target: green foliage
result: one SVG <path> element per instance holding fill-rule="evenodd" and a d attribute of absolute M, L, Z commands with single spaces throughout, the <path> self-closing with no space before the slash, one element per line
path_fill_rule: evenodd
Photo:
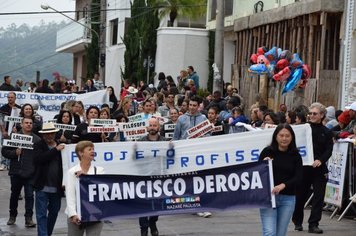
<path fill-rule="evenodd" d="M 72 54 L 62 53 L 55 53 L 56 47 L 56 37 L 57 31 L 66 26 L 66 22 L 57 23 L 53 22 L 45 24 L 43 21 L 41 24 L 31 27 L 25 24 L 18 26 L 15 24 L 11 24 L 6 28 L 0 27 L 0 75 L 1 79 L 6 73 L 12 76 L 14 80 L 19 78 L 25 81 L 34 82 L 37 69 L 41 74 L 41 79 L 47 79 L 51 81 L 53 78 L 52 73 L 57 72 L 68 78 L 72 78 L 73 66 Z"/>
<path fill-rule="evenodd" d="M 156 30 L 160 24 L 156 12 L 151 8 L 153 0 L 134 0 L 131 4 L 131 18 L 128 22 L 128 29 L 124 36 L 123 41 L 126 47 L 126 50 L 124 56 L 125 67 L 122 71 L 122 76 L 124 79 L 128 79 L 133 83 L 137 84 L 140 79 L 146 81 L 147 73 L 147 69 L 144 65 L 144 61 L 149 55 L 153 62 L 155 61 L 156 47 Z M 154 70 L 154 68 L 150 68 L 150 78 Z"/>
<path fill-rule="evenodd" d="M 176 18 L 180 16 L 189 18 L 193 20 L 205 15 L 206 13 L 206 8 L 207 0 L 156 0 L 156 5 L 159 6 L 159 18 L 161 19 L 166 16 L 169 15 L 170 21 L 170 25 L 168 26 L 173 26 L 176 19 Z"/>
<path fill-rule="evenodd" d="M 92 39 L 91 38 L 91 43 L 86 47 L 87 69 L 87 78 L 93 78 L 95 71 L 96 73 L 99 69 L 99 42 L 98 44 L 99 39 L 95 33 L 91 33 Z M 100 22 L 100 0 L 92 0 L 91 7 L 91 21 L 94 22 Z M 92 30 L 93 30 L 99 34 L 100 34 L 100 31 L 99 24 L 92 24 L 91 26 Z"/>
<path fill-rule="evenodd" d="M 197 91 L 197 95 L 202 98 L 205 98 L 210 94 L 212 93 L 207 89 L 203 89 L 199 88 Z"/>
<path fill-rule="evenodd" d="M 209 31 L 209 56 L 208 60 L 209 68 L 209 75 L 207 84 L 208 90 L 212 92 L 213 89 L 214 73 L 212 66 L 214 62 L 214 58 L 215 36 L 215 31 Z"/>

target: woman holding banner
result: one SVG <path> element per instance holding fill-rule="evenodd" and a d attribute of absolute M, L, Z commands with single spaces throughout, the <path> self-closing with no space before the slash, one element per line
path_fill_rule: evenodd
<path fill-rule="evenodd" d="M 77 211 L 77 199 L 76 184 L 77 178 L 81 175 L 89 175 L 104 174 L 104 168 L 91 165 L 95 155 L 94 144 L 90 141 L 81 141 L 75 146 L 75 151 L 80 161 L 80 163 L 68 170 L 66 188 L 66 197 L 67 207 L 65 212 L 68 216 L 68 236 L 83 236 L 85 231 L 87 236 L 96 236 L 100 235 L 103 227 L 103 223 L 99 221 L 82 223 Z"/>
<path fill-rule="evenodd" d="M 302 180 L 302 159 L 296 146 L 295 135 L 293 130 L 290 125 L 285 123 L 278 125 L 273 134 L 271 145 L 263 149 L 259 157 L 259 161 L 268 160 L 272 160 L 273 170 L 274 186 L 271 193 L 275 195 L 276 203 L 276 208 L 268 208 L 260 209 L 260 213 L 263 231 L 263 235 L 271 235 L 282 236 L 286 235 L 289 222 L 290 222 L 294 210 L 296 199 L 296 185 Z"/>

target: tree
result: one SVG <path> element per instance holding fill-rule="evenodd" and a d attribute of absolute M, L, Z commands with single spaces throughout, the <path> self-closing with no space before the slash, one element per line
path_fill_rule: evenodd
<path fill-rule="evenodd" d="M 86 47 L 87 65 L 87 78 L 91 78 L 95 75 L 93 74 L 98 71 L 99 65 L 99 47 L 97 34 L 95 34 L 91 32 L 91 43 Z M 100 0 L 92 0 L 91 7 L 91 22 L 100 22 Z M 99 32 L 99 25 L 97 24 L 92 24 L 91 27 L 95 32 Z"/>
<path fill-rule="evenodd" d="M 157 15 L 152 7 L 152 0 L 144 1 L 146 0 L 134 0 L 131 4 L 131 17 L 128 21 L 128 29 L 124 36 L 123 41 L 126 47 L 124 58 L 125 67 L 122 71 L 122 76 L 124 79 L 128 79 L 132 82 L 136 84 L 139 80 L 143 80 L 147 76 L 147 72 L 143 65 L 144 60 L 149 56 L 154 60 L 156 51 L 156 30 L 159 25 L 159 20 Z"/>
<path fill-rule="evenodd" d="M 207 0 L 157 0 L 156 5 L 158 7 L 159 11 L 159 18 L 161 19 L 168 15 L 169 15 L 170 22 L 169 20 L 169 26 L 174 26 L 174 21 L 175 21 L 177 17 L 181 16 L 183 17 L 187 17 L 193 20 L 206 14 L 206 8 Z"/>

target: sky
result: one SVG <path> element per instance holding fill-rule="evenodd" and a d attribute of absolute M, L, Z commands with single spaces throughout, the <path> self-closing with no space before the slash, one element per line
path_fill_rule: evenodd
<path fill-rule="evenodd" d="M 50 6 L 59 11 L 75 11 L 75 0 L 0 0 L 0 27 L 6 28 L 13 23 L 19 26 L 24 23 L 25 23 L 31 26 L 38 25 L 42 19 L 46 22 L 54 21 L 59 22 L 63 20 L 66 21 L 70 21 L 65 17 L 58 13 L 48 14 L 22 15 L 1 15 L 1 13 L 29 12 L 48 12 L 53 10 L 49 9 L 46 11 L 41 8 L 41 4 L 46 4 Z M 68 13 L 67 15 L 73 18 L 75 13 Z"/>

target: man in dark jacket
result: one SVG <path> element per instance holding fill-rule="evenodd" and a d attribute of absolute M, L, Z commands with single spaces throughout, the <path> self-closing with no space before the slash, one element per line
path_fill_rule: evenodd
<path fill-rule="evenodd" d="M 4 77 L 4 82 L 0 87 L 0 91 L 16 91 L 16 88 L 15 87 L 11 85 L 11 76 L 7 75 L 5 76 Z"/>
<path fill-rule="evenodd" d="M 333 146 L 332 132 L 322 124 L 322 122 L 326 114 L 326 107 L 319 103 L 312 103 L 309 109 L 309 121 L 312 131 L 312 135 L 314 159 L 312 166 L 303 166 L 303 179 L 301 184 L 297 189 L 295 209 L 292 220 L 295 225 L 295 230 L 300 231 L 304 230 L 302 226 L 304 214 L 304 205 L 309 195 L 310 188 L 312 185 L 314 194 L 312 202 L 312 206 L 310 216 L 308 221 L 309 225 L 308 233 L 322 234 L 323 230 L 318 227 L 321 219 L 326 185 L 327 181 L 328 171 L 326 163 L 332 154 Z"/>
<path fill-rule="evenodd" d="M 36 142 L 34 148 L 37 154 L 34 160 L 36 168 L 36 171 L 34 179 L 34 188 L 36 192 L 36 217 L 38 225 L 37 230 L 39 235 L 51 235 L 53 231 L 59 211 L 61 207 L 61 198 L 64 194 L 62 186 L 63 175 L 62 164 L 61 150 L 63 150 L 65 146 L 64 144 L 57 144 L 55 140 L 55 135 L 59 130 L 55 128 L 53 123 L 44 123 L 41 131 L 39 131 L 42 135 L 42 140 Z"/>
<path fill-rule="evenodd" d="M 30 149 L 26 149 L 9 147 L 2 147 L 2 155 L 6 158 L 10 159 L 10 167 L 9 174 L 11 182 L 10 212 L 10 217 L 6 225 L 14 225 L 16 221 L 17 214 L 18 200 L 22 187 L 24 187 L 25 197 L 25 227 L 34 227 L 37 225 L 32 221 L 34 200 L 32 183 L 35 171 L 35 168 L 33 160 L 35 155 L 35 151 Z M 32 136 L 32 141 L 36 142 L 40 140 L 38 136 L 32 133 L 33 120 L 29 118 L 23 118 L 21 125 L 22 127 L 21 134 Z"/>

